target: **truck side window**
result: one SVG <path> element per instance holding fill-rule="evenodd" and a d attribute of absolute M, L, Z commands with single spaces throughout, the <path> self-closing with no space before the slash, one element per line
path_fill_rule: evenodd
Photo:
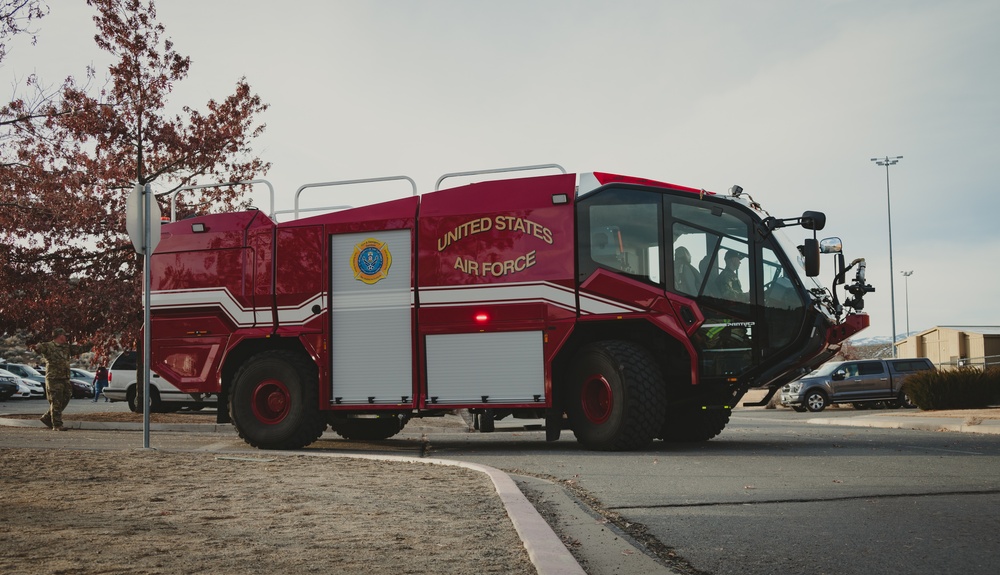
<path fill-rule="evenodd" d="M 904 361 L 894 361 L 890 362 L 894 371 L 902 373 L 918 371 L 930 369 L 926 361 L 920 360 L 906 360 Z"/>
<path fill-rule="evenodd" d="M 883 374 L 884 370 L 882 362 L 864 362 L 859 364 L 859 375 L 876 375 Z"/>
<path fill-rule="evenodd" d="M 747 223 L 733 213 L 723 211 L 719 206 L 678 202 L 671 203 L 670 210 L 674 222 L 672 227 L 674 275 L 679 274 L 676 265 L 690 254 L 690 262 L 697 271 L 702 294 L 729 302 L 725 307 L 749 303 L 752 285 L 750 277 L 752 264 L 750 259 L 749 230 Z M 674 288 L 683 293 L 692 293 L 683 288 L 675 277 Z"/>
<path fill-rule="evenodd" d="M 579 254 L 580 280 L 585 279 L 599 267 L 606 268 L 652 284 L 662 285 L 662 248 L 660 219 L 661 215 L 661 200 L 659 194 L 623 189 L 608 189 L 580 202 L 579 211 L 580 221 Z"/>

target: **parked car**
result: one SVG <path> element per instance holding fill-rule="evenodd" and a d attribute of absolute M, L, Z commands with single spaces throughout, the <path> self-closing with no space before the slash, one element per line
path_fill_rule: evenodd
<path fill-rule="evenodd" d="M 92 398 L 94 395 L 94 388 L 89 381 L 85 381 L 75 378 L 71 378 L 70 382 L 72 386 L 72 398 L 76 399 L 85 398 Z"/>
<path fill-rule="evenodd" d="M 31 398 L 42 398 L 46 397 L 44 385 L 32 380 L 15 376 L 17 380 L 18 390 L 12 397 L 28 399 Z"/>
<path fill-rule="evenodd" d="M 137 353 L 133 351 L 124 351 L 112 362 L 109 372 L 109 383 L 102 393 L 112 402 L 127 401 L 130 409 L 134 412 L 138 413 L 143 411 L 141 402 L 136 399 L 142 391 L 137 384 Z M 150 386 L 150 412 L 167 412 L 176 411 L 184 407 L 198 409 L 217 406 L 217 397 L 211 394 L 189 394 L 178 389 L 155 373 L 151 371 Z"/>
<path fill-rule="evenodd" d="M 71 367 L 70 370 L 71 374 L 71 378 L 80 380 L 92 384 L 96 376 L 94 372 L 87 371 L 79 368 Z"/>
<path fill-rule="evenodd" d="M 0 369 L 4 369 L 14 374 L 19 377 L 39 382 L 44 385 L 45 380 L 45 376 L 37 370 L 29 365 L 25 364 L 0 362 Z"/>
<path fill-rule="evenodd" d="M 856 408 L 867 408 L 882 402 L 889 408 L 913 407 L 903 387 L 907 377 L 918 371 L 935 369 L 933 363 L 927 358 L 908 358 L 904 359 L 843 361 L 827 363 L 798 380 L 784 386 L 781 391 L 781 403 L 798 411 L 820 412 L 830 404 L 853 403 Z"/>
<path fill-rule="evenodd" d="M 13 374 L 5 370 L 0 370 L 0 401 L 5 401 L 13 396 L 19 389 L 18 378 Z"/>

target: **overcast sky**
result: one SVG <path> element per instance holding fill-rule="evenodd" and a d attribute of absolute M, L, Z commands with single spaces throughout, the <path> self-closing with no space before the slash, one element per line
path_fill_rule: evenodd
<path fill-rule="evenodd" d="M 890 172 L 897 333 L 907 330 L 904 271 L 914 272 L 908 281 L 910 331 L 921 331 L 937 325 L 1000 325 L 1000 173 L 1000 3 L 995 0 L 901 1 L 557 1 L 368 1 L 160 0 L 157 13 L 179 52 L 193 58 L 189 78 L 176 87 L 172 103 L 202 108 L 209 98 L 226 98 L 242 75 L 271 108 L 263 117 L 267 130 L 254 149 L 274 166 L 267 177 L 278 190 L 278 210 L 291 208 L 295 190 L 304 183 L 395 175 L 410 175 L 424 193 L 446 172 L 557 162 L 571 172 L 611 171 L 722 192 L 737 183 L 774 216 L 792 217 L 809 208 L 828 213 L 827 235 L 841 236 L 848 259 L 865 256 L 875 293 L 866 298 L 873 326 L 861 336 L 891 336 L 886 169 L 872 164 L 870 157 L 905 156 Z M 92 11 L 83 0 L 58 0 L 40 24 L 37 46 L 17 42 L 0 70 L 0 78 L 12 81 L 34 71 L 53 84 L 70 74 L 82 78 L 85 65 L 108 63 L 93 43 Z M 303 204 L 369 204 L 372 196 L 346 190 L 318 192 Z M 381 200 L 410 193 L 404 185 L 375 191 Z M 823 283 L 828 285 L 833 260 L 824 259 Z"/>

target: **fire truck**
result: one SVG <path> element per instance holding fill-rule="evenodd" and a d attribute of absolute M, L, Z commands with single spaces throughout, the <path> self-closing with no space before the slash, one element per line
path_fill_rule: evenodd
<path fill-rule="evenodd" d="M 846 339 L 869 325 L 862 296 L 875 289 L 866 283 L 863 258 L 846 265 L 839 238 L 818 239 L 825 215 L 811 210 L 792 218 L 774 218 L 738 186 L 723 194 L 641 178 L 599 172 L 574 174 L 559 169 L 554 175 L 498 174 L 471 184 L 442 189 L 445 177 L 483 175 L 491 170 L 446 174 L 429 193 L 413 196 L 279 222 L 271 215 L 255 210 L 198 216 L 165 224 L 151 262 L 151 369 L 192 398 L 218 397 L 218 421 L 232 423 L 246 443 L 264 449 L 298 449 L 313 443 L 329 428 L 346 439 L 377 440 L 395 436 L 409 420 L 467 410 L 479 432 L 495 431 L 495 422 L 507 417 L 543 420 L 547 441 L 569 429 L 586 449 L 635 451 L 655 441 L 706 441 L 723 431 L 733 408 L 750 388 L 767 388 L 766 403 L 780 387 L 833 356 Z M 834 271 L 828 288 L 817 283 L 821 253 L 834 254 Z M 792 240 L 785 232 L 801 228 L 802 240 Z M 366 183 L 384 178 L 326 184 Z M 838 287 L 849 292 L 841 304 Z"/>

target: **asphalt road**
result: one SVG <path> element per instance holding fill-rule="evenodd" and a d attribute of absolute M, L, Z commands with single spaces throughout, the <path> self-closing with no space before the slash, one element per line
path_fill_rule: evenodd
<path fill-rule="evenodd" d="M 329 434 L 308 449 L 434 457 L 481 463 L 513 473 L 553 479 L 558 485 L 574 487 L 601 512 L 617 514 L 635 530 L 637 524 L 676 557 L 669 563 L 675 570 L 720 575 L 790 573 L 861 575 L 884 573 L 993 575 L 1000 547 L 1000 435 L 989 435 L 807 424 L 813 414 L 757 409 L 735 411 L 731 424 L 717 439 L 701 444 L 657 444 L 647 452 L 599 453 L 582 450 L 568 431 L 559 442 L 546 443 L 542 431 L 525 430 L 473 435 L 455 427 L 413 422 L 395 439 L 367 444 L 340 440 Z M 152 433 L 153 447 L 176 448 L 200 444 L 204 450 L 250 450 L 232 434 Z M 121 447 L 141 447 L 140 432 L 119 432 Z M 824 412 L 826 418 L 856 417 L 859 413 L 849 409 Z M 71 441 L 72 433 L 52 434 L 48 441 Z M 69 407 L 87 408 L 76 400 Z"/>

